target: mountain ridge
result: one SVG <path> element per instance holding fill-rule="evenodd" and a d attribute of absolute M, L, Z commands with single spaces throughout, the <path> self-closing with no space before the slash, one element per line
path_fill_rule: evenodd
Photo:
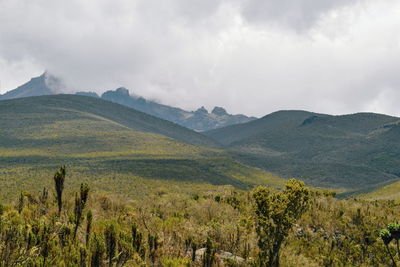
<path fill-rule="evenodd" d="M 197 131 L 205 131 L 211 129 L 219 128 L 230 125 L 247 122 L 256 119 L 255 117 L 250 117 L 240 114 L 236 115 L 228 114 L 224 108 L 220 107 L 215 107 L 210 114 L 203 106 L 194 111 L 187 111 L 180 108 L 173 107 L 152 101 L 139 96 L 131 96 L 128 89 L 121 87 L 114 90 L 110 90 L 103 93 L 100 98 L 121 104 L 141 111 L 160 118 L 172 121 L 187 128 L 193 129 Z"/>
<path fill-rule="evenodd" d="M 113 102 L 132 108 L 159 118 L 167 120 L 188 128 L 198 131 L 203 131 L 222 127 L 239 123 L 247 122 L 256 119 L 255 117 L 250 117 L 240 114 L 236 115 L 228 114 L 224 108 L 220 107 L 215 107 L 210 114 L 203 106 L 195 111 L 187 111 L 183 109 L 166 105 L 134 95 L 130 95 L 128 89 L 121 87 L 114 90 L 109 90 L 105 92 L 100 96 L 94 92 L 78 91 L 74 94 L 89 96 L 102 99 Z M 72 90 L 67 90 L 67 88 L 60 79 L 46 72 L 40 76 L 33 78 L 29 81 L 13 90 L 11 90 L 0 96 L 0 100 L 12 99 L 17 98 L 35 96 L 61 94 Z"/>

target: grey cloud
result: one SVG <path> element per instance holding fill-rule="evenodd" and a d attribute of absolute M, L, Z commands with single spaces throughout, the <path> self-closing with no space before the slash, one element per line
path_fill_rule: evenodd
<path fill-rule="evenodd" d="M 251 0 L 167 0 L 163 1 L 149 0 L 87 0 L 53 1 L 0 0 L 0 69 L 1 91 L 12 89 L 24 81 L 46 69 L 51 73 L 61 77 L 73 90 L 89 90 L 98 92 L 123 86 L 129 88 L 131 92 L 169 104 L 189 109 L 195 109 L 203 105 L 209 109 L 215 106 L 224 106 L 231 112 L 262 116 L 278 109 L 305 109 L 334 114 L 369 110 L 400 115 L 400 109 L 393 101 L 399 94 L 400 81 L 396 72 L 399 68 L 400 50 L 397 34 L 400 23 L 396 11 L 400 6 L 399 1 L 387 0 L 366 1 L 358 0 L 293 1 Z"/>
<path fill-rule="evenodd" d="M 330 12 L 340 8 L 348 7 L 360 2 L 366 2 L 366 0 L 299 0 L 294 1 L 292 0 L 248 0 L 243 2 L 242 7 L 244 16 L 248 21 L 258 23 L 271 23 L 275 25 L 286 27 L 298 31 L 304 31 L 309 29 L 315 25 L 322 17 Z"/>

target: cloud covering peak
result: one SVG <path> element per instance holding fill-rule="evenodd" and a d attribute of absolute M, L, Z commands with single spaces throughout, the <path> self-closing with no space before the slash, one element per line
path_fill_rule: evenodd
<path fill-rule="evenodd" d="M 324 1 L 302 0 L 295 1 L 283 0 L 190 0 L 121 0 L 53 1 L 0 0 L 0 70 L 1 92 L 9 91 L 46 69 L 51 73 L 62 78 L 69 87 L 79 91 L 86 90 L 101 92 L 123 86 L 139 95 L 159 100 L 164 103 L 190 109 L 203 105 L 207 107 L 223 106 L 237 113 L 261 116 L 278 109 L 304 109 L 335 114 L 362 111 L 372 111 L 400 115 L 400 108 L 396 100 L 400 98 L 399 85 L 400 50 L 398 34 L 400 23 L 400 2 L 392 0 L 328 0 Z"/>

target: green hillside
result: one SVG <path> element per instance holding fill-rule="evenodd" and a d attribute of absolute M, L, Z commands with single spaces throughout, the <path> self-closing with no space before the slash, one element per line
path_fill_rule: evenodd
<path fill-rule="evenodd" d="M 154 188 L 159 185 L 168 186 L 165 181 L 221 185 L 230 184 L 240 188 L 246 188 L 255 184 L 268 184 L 276 186 L 282 185 L 282 179 L 257 169 L 246 166 L 235 161 L 224 152 L 216 148 L 217 144 L 203 135 L 177 125 L 113 103 L 91 97 L 72 95 L 53 95 L 0 101 L 0 176 L 1 198 L 7 199 L 17 191 L 39 189 L 48 184 L 48 179 L 55 168 L 62 164 L 67 165 L 71 175 L 71 183 L 78 183 L 84 180 L 96 185 L 97 189 L 133 196 L 141 193 L 140 185 L 146 184 L 146 179 L 156 180 Z"/>
<path fill-rule="evenodd" d="M 212 146 L 218 145 L 208 138 L 200 134 L 175 124 L 117 104 L 95 98 L 76 95 L 53 95 L 49 96 L 45 96 L 1 101 L 0 112 L 2 115 L 2 123 L 11 123 L 11 131 L 19 131 L 18 128 L 28 129 L 25 127 L 41 127 L 42 124 L 47 124 L 57 122 L 69 121 L 82 118 L 94 120 L 110 121 L 114 124 L 132 130 L 161 134 L 183 142 L 199 145 Z M 93 129 L 93 132 L 101 129 L 102 125 L 99 129 Z M 23 116 L 21 119 L 17 116 Z"/>
<path fill-rule="evenodd" d="M 356 190 L 362 188 L 367 188 L 383 182 L 395 181 L 400 178 L 400 131 L 399 118 L 384 115 L 369 113 L 362 113 L 339 116 L 334 116 L 303 111 L 279 111 L 252 122 L 228 127 L 207 132 L 205 134 L 219 142 L 232 151 L 234 156 L 244 162 L 287 177 L 297 177 L 306 181 L 312 185 Z"/>
<path fill-rule="evenodd" d="M 394 200 L 399 201 L 400 199 L 400 181 L 394 183 L 377 188 L 377 189 L 367 193 L 363 194 L 357 195 L 357 199 L 358 198 L 369 200 Z"/>

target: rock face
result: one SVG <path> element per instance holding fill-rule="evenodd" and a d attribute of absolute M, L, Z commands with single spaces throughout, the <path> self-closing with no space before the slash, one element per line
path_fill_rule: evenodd
<path fill-rule="evenodd" d="M 2 95 L 0 95 L 0 100 L 19 98 L 32 96 L 51 95 L 60 93 L 66 88 L 59 79 L 45 72 L 41 76 L 33 78 L 28 82 L 24 84 L 13 90 L 9 91 Z"/>
<path fill-rule="evenodd" d="M 255 119 L 254 117 L 248 117 L 244 115 L 232 115 L 227 113 L 226 110 L 220 107 L 215 107 L 210 114 L 203 106 L 195 111 L 187 111 L 182 109 L 160 104 L 156 102 L 147 100 L 141 97 L 130 95 L 128 90 L 125 88 L 119 88 L 114 91 L 106 91 L 101 97 L 102 99 L 121 104 L 160 118 L 171 121 L 182 126 L 198 131 L 205 131 L 240 123 L 248 122 Z"/>
<path fill-rule="evenodd" d="M 225 109 L 221 107 L 214 107 L 214 108 L 211 113 L 216 115 L 219 116 L 229 115 Z"/>
<path fill-rule="evenodd" d="M 209 113 L 208 112 L 204 107 L 203 105 L 202 107 L 198 109 L 193 113 L 201 115 L 199 114 L 201 114 L 205 115 Z"/>

